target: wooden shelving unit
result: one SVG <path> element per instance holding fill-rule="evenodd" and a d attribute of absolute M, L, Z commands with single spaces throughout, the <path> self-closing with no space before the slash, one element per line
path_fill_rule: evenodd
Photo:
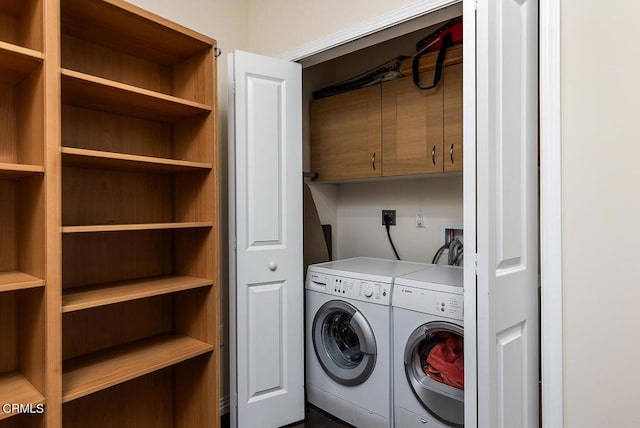
<path fill-rule="evenodd" d="M 210 404 L 219 402 L 218 379 L 218 235 L 214 41 L 119 0 L 60 0 L 61 36 L 61 138 L 59 153 L 61 159 L 62 325 L 62 419 L 65 427 L 96 427 L 133 424 L 140 426 L 216 426 L 219 422 L 219 410 Z M 107 420 L 94 415 L 113 413 L 108 404 L 121 399 L 139 403 L 138 409 L 125 406 Z M 173 410 L 168 413 L 142 410 L 150 405 Z"/>
<path fill-rule="evenodd" d="M 0 413 L 0 428 L 57 428 L 129 426 L 154 427 L 210 427 L 219 425 L 219 344 L 218 197 L 215 40 L 168 21 L 121 0 L 0 0 L 0 233 L 0 404 L 47 405 L 45 414 Z"/>
<path fill-rule="evenodd" d="M 140 426 L 216 426 L 219 422 L 219 410 L 210 404 L 218 402 L 218 236 L 214 48 L 215 41 L 118 0 L 61 0 L 61 98 L 62 222 L 60 230 L 62 245 L 62 410 L 64 427 L 109 426 L 134 422 Z M 94 415 L 105 411 L 105 393 L 110 403 L 125 394 L 131 402 L 152 401 L 162 408 L 174 409 L 169 414 L 123 408 L 109 420 L 98 420 Z M 170 384 L 169 390 L 157 387 Z"/>
<path fill-rule="evenodd" d="M 43 0 L 0 1 L 0 115 L 1 119 L 0 130 L 0 404 L 36 405 L 44 403 L 47 352 L 45 345 L 45 217 L 44 178 L 45 116 L 44 110 L 45 94 L 43 70 L 45 58 L 43 47 Z M 0 427 L 25 427 L 42 420 L 42 416 L 34 416 L 27 420 L 21 415 L 0 409 Z"/>

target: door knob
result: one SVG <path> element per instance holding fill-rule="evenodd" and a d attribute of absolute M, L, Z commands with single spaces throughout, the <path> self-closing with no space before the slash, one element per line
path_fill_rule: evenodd
<path fill-rule="evenodd" d="M 270 261 L 268 264 L 268 266 L 271 271 L 275 271 L 277 269 L 277 265 L 274 261 Z"/>

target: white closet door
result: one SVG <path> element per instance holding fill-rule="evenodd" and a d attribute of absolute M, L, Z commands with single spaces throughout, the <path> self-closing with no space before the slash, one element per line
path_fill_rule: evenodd
<path fill-rule="evenodd" d="M 229 59 L 230 104 L 229 108 L 230 168 L 229 182 L 230 216 L 230 313 L 232 426 L 242 428 L 274 428 L 304 419 L 304 346 L 302 232 L 302 186 L 301 69 L 299 64 L 237 51 Z"/>
<path fill-rule="evenodd" d="M 478 0 L 476 20 L 476 115 L 477 125 L 476 148 L 477 290 L 477 379 L 478 397 L 477 408 L 478 426 L 484 428 L 538 427 L 538 130 L 538 0 Z"/>

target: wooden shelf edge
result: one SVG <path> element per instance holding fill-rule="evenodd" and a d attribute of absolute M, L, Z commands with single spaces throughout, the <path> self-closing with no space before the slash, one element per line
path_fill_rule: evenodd
<path fill-rule="evenodd" d="M 182 172 L 202 170 L 209 170 L 213 168 L 212 164 L 171 159 L 128 154 L 85 149 L 66 147 L 61 147 L 64 162 L 73 165 L 108 168 L 142 169 L 171 172 Z"/>
<path fill-rule="evenodd" d="M 107 79 L 63 68 L 61 72 L 62 82 L 62 96 L 63 102 L 68 102 L 82 106 L 110 111 L 154 119 L 174 120 L 209 113 L 213 110 L 212 106 L 122 83 Z"/>
<path fill-rule="evenodd" d="M 23 376 L 18 372 L 11 372 L 0 374 L 0 404 L 27 404 L 36 405 L 45 403 L 45 399 L 41 393 Z M 0 420 L 14 416 L 18 413 L 6 413 L 0 407 Z"/>
<path fill-rule="evenodd" d="M 0 163 L 0 178 L 8 178 L 6 177 L 15 178 L 20 177 L 28 175 L 40 175 L 44 173 L 44 166 L 36 165 L 23 164 L 5 163 Z"/>
<path fill-rule="evenodd" d="M 197 228 L 206 228 L 213 227 L 213 222 L 182 222 L 180 223 L 154 223 L 132 224 L 106 225 L 71 226 L 63 226 L 61 229 L 62 233 L 78 233 L 101 232 L 135 231 L 172 229 Z"/>
<path fill-rule="evenodd" d="M 62 312 L 65 313 L 134 300 L 198 288 L 212 285 L 213 281 L 208 279 L 186 276 L 171 275 L 151 278 L 143 278 L 136 280 L 124 281 L 70 289 L 62 296 Z"/>
<path fill-rule="evenodd" d="M 32 288 L 43 287 L 45 283 L 44 279 L 38 278 L 22 272 L 16 271 L 5 271 L 0 273 L 0 292 L 11 291 Z"/>
<path fill-rule="evenodd" d="M 174 334 L 168 334 L 145 339 L 132 343 L 119 346 L 63 362 L 62 389 L 62 402 L 65 403 L 162 369 L 212 351 L 214 346 L 190 337 Z"/>
<path fill-rule="evenodd" d="M 9 43 L 4 41 L 0 41 L 0 55 L 5 53 L 12 54 L 22 57 L 26 59 L 30 59 L 38 63 L 44 61 L 44 55 L 42 52 Z"/>

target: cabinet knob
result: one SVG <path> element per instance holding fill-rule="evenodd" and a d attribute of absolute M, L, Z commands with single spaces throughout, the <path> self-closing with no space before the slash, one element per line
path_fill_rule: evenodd
<path fill-rule="evenodd" d="M 455 163 L 454 162 L 453 156 L 454 144 L 451 144 L 450 151 L 450 157 L 451 163 Z"/>
<path fill-rule="evenodd" d="M 275 271 L 277 269 L 277 265 L 274 261 L 270 261 L 268 264 L 268 266 L 271 271 Z"/>
<path fill-rule="evenodd" d="M 375 162 L 376 153 L 374 152 L 371 159 L 373 171 L 374 170 L 376 169 Z"/>
<path fill-rule="evenodd" d="M 433 165 L 436 165 L 435 156 L 436 147 L 434 144 L 432 151 L 432 161 Z"/>

